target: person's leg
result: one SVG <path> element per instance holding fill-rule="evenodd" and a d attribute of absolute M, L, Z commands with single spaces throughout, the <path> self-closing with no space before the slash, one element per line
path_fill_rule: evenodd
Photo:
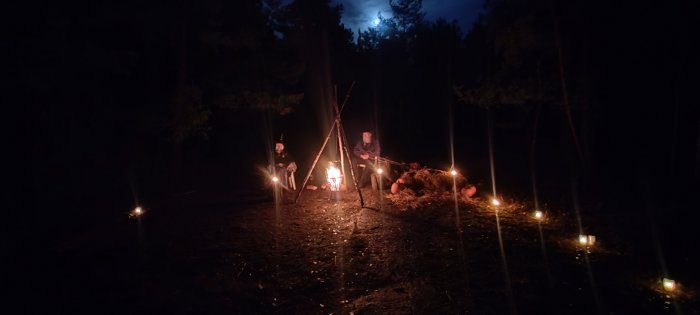
<path fill-rule="evenodd" d="M 364 164 L 358 164 L 358 172 L 359 176 L 358 183 L 358 188 L 364 188 L 369 180 L 368 175 L 368 168 L 367 166 L 366 168 Z"/>
<path fill-rule="evenodd" d="M 375 172 L 377 171 L 372 171 L 374 172 L 371 172 L 369 176 L 370 176 L 371 186 L 373 190 L 378 190 L 379 188 L 379 175 Z"/>

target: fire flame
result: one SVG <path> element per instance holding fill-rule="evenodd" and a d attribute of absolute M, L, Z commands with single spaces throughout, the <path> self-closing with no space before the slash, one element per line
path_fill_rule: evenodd
<path fill-rule="evenodd" d="M 332 192 L 333 191 L 339 191 L 342 180 L 342 177 L 340 169 L 336 168 L 335 166 L 331 165 L 327 170 L 327 181 Z"/>

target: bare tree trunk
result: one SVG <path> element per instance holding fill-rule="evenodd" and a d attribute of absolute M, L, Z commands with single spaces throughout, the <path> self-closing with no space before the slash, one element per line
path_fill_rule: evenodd
<path fill-rule="evenodd" d="M 174 112 L 173 128 L 180 128 L 177 124 L 180 117 L 183 113 L 184 99 L 184 88 L 186 80 L 187 70 L 187 64 L 186 60 L 187 52 L 186 38 L 187 28 L 187 22 L 185 21 L 186 11 L 186 7 L 182 7 L 182 18 L 181 31 L 179 45 L 179 53 L 178 60 L 179 64 L 177 85 L 175 93 Z M 182 182 L 184 148 L 183 139 L 177 134 L 177 130 L 172 130 L 176 132 L 173 141 L 173 181 L 174 189 L 178 190 L 183 188 L 183 184 Z"/>
<path fill-rule="evenodd" d="M 558 63 L 562 93 L 564 108 L 565 113 L 568 125 L 571 132 L 572 136 L 578 155 L 580 162 L 585 162 L 584 155 L 577 134 L 573 120 L 571 107 L 569 99 L 567 83 L 565 74 L 565 70 L 563 58 L 563 53 L 561 45 L 559 30 L 557 28 L 556 35 L 556 46 L 558 54 Z"/>
<path fill-rule="evenodd" d="M 530 145 L 530 167 L 532 183 L 533 193 L 533 199 L 535 204 L 536 210 L 540 210 L 539 206 L 537 185 L 536 172 L 536 143 L 538 130 L 539 118 L 541 109 L 542 99 L 542 83 L 540 74 L 540 63 L 538 60 L 537 69 L 538 86 L 537 89 L 537 102 L 535 110 L 535 115 L 533 124 L 533 128 L 532 137 Z"/>
<path fill-rule="evenodd" d="M 696 163 L 695 172 L 696 180 L 700 180 L 700 117 L 698 120 L 698 134 L 696 144 Z"/>

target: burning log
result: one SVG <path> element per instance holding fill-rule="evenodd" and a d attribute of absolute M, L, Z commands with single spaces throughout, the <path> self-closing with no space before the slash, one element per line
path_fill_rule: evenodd
<path fill-rule="evenodd" d="M 326 171 L 327 177 L 327 182 L 329 187 L 331 191 L 340 191 L 341 189 L 342 179 L 342 175 L 341 170 L 336 167 L 332 162 Z"/>

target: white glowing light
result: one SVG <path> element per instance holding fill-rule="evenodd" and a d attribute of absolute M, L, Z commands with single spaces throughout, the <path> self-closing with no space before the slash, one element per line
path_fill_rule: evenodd
<path fill-rule="evenodd" d="M 543 217 L 543 212 L 538 210 L 534 212 L 534 216 L 537 220 L 541 220 Z"/>
<path fill-rule="evenodd" d="M 382 168 L 378 168 L 377 171 L 377 173 L 381 175 L 382 173 L 383 175 L 383 169 Z"/>
<path fill-rule="evenodd" d="M 381 21 L 379 18 L 374 18 L 372 21 L 373 26 L 375 26 L 375 27 L 379 25 Z"/>
<path fill-rule="evenodd" d="M 340 169 L 336 168 L 335 166 L 331 165 L 327 170 L 327 181 L 330 187 L 331 191 L 339 191 L 342 180 L 342 175 Z"/>
<path fill-rule="evenodd" d="M 492 203 L 494 206 L 498 206 L 500 205 L 500 201 L 496 199 L 494 199 L 493 198 Z"/>
<path fill-rule="evenodd" d="M 675 280 L 670 279 L 666 278 L 663 278 L 663 286 L 666 291 L 671 291 L 675 290 L 676 286 L 676 284 Z"/>
<path fill-rule="evenodd" d="M 143 207 L 138 206 L 133 209 L 133 211 L 128 215 L 131 217 L 137 217 L 143 214 L 144 212 L 142 208 Z"/>
<path fill-rule="evenodd" d="M 450 172 L 452 176 L 456 176 L 458 174 L 456 170 L 451 170 L 451 172 Z"/>
<path fill-rule="evenodd" d="M 594 245 L 596 241 L 596 237 L 592 235 L 579 235 L 579 243 L 584 246 L 592 246 Z"/>
<path fill-rule="evenodd" d="M 279 178 L 276 176 L 272 176 L 272 180 L 275 184 L 276 183 L 279 181 Z"/>
<path fill-rule="evenodd" d="M 582 245 L 587 245 L 588 241 L 588 237 L 585 235 L 579 235 L 579 243 Z"/>

